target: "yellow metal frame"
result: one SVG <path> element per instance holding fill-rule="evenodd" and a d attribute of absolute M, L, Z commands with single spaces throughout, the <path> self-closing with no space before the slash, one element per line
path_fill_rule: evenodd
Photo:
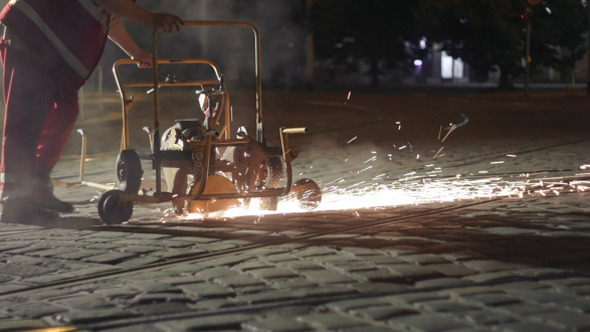
<path fill-rule="evenodd" d="M 159 133 L 160 121 L 160 100 L 159 87 L 168 86 L 203 86 L 220 84 L 221 78 L 219 71 L 214 63 L 208 60 L 198 59 L 158 59 L 158 33 L 155 29 L 153 36 L 153 83 L 122 83 L 120 77 L 119 66 L 132 64 L 136 65 L 140 62 L 136 60 L 121 60 L 114 64 L 113 69 L 122 100 L 123 131 L 121 142 L 121 149 L 130 149 L 128 118 L 133 101 L 126 93 L 126 88 L 138 87 L 153 88 L 154 106 L 154 132 Z M 206 132 L 204 142 L 199 144 L 203 146 L 203 157 L 201 171 L 201 180 L 196 191 L 193 195 L 175 196 L 174 199 L 198 200 L 261 197 L 275 197 L 288 194 L 291 189 L 293 177 L 292 173 L 290 148 L 288 138 L 289 134 L 298 134 L 307 132 L 306 128 L 280 128 L 281 146 L 286 167 L 287 181 L 285 188 L 268 188 L 262 191 L 253 192 L 204 194 L 211 157 L 211 152 L 215 147 L 248 144 L 251 140 L 230 140 L 230 131 L 231 115 L 228 96 L 224 96 L 226 100 L 224 105 L 225 121 L 220 133 L 226 140 L 212 140 L 213 136 L 217 134 L 212 131 Z M 264 146 L 265 140 L 263 127 L 260 40 L 258 28 L 249 22 L 219 21 L 185 21 L 185 26 L 237 26 L 250 28 L 254 34 L 255 60 L 254 64 L 256 84 L 256 141 Z M 218 80 L 194 81 L 179 83 L 172 83 L 160 82 L 158 74 L 160 64 L 203 64 L 208 65 L 213 69 Z M 168 193 L 161 193 L 161 187 L 159 139 L 158 135 L 151 137 L 154 163 L 154 168 L 156 172 L 156 191 L 153 196 L 120 193 L 120 202 L 131 201 L 146 203 L 159 203 L 169 201 L 173 199 Z M 219 118 L 215 118 L 215 124 L 219 124 Z M 221 117 L 221 111 L 216 115 Z"/>

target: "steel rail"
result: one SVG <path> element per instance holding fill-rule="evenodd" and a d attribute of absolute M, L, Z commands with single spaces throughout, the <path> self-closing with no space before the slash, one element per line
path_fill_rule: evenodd
<path fill-rule="evenodd" d="M 266 247 L 299 242 L 303 240 L 310 240 L 319 237 L 373 227 L 410 220 L 416 218 L 424 217 L 463 209 L 502 200 L 499 198 L 495 198 L 474 202 L 467 204 L 450 206 L 418 212 L 401 216 L 390 217 L 355 225 L 349 225 L 333 229 L 306 234 L 290 238 L 280 238 L 272 239 L 263 243 L 255 243 L 234 248 L 207 253 L 186 254 L 178 258 L 168 259 L 165 261 L 153 263 L 142 266 L 97 274 L 83 277 L 78 277 L 41 285 L 33 286 L 21 289 L 10 290 L 0 293 L 0 298 L 13 295 L 48 289 L 56 289 L 84 284 L 97 281 L 106 280 L 142 271 L 172 266 L 177 264 L 202 261 L 227 255 L 232 255 Z M 105 231 L 122 232 L 169 234 L 161 229 L 156 230 L 145 227 L 128 227 L 124 225 L 115 226 L 90 227 L 86 229 Z M 176 234 L 184 236 L 188 236 L 186 232 L 179 233 L 177 230 L 172 229 L 170 234 Z M 178 225 L 170 225 L 165 227 L 178 227 Z M 198 236 L 203 236 L 201 231 Z"/>

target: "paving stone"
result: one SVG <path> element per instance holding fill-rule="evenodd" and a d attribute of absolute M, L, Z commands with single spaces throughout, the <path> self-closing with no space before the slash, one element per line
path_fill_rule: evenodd
<path fill-rule="evenodd" d="M 305 315 L 301 315 L 297 317 L 297 321 L 311 326 L 315 329 L 335 330 L 343 328 L 348 328 L 356 326 L 364 326 L 363 322 L 360 321 L 339 313 L 329 312 L 317 312 Z"/>
<path fill-rule="evenodd" d="M 196 273 L 195 276 L 201 279 L 208 280 L 224 277 L 230 277 L 240 275 L 240 273 L 231 269 L 227 267 L 215 267 L 203 270 L 202 270 Z"/>
<path fill-rule="evenodd" d="M 536 233 L 534 230 L 511 227 L 489 227 L 491 228 L 486 228 L 485 230 L 490 233 L 495 234 L 506 236 L 515 235 L 531 235 Z"/>
<path fill-rule="evenodd" d="M 365 325 L 359 325 L 361 326 L 356 326 L 348 328 L 343 328 L 338 331 L 347 332 L 363 332 L 367 331 L 376 332 L 390 332 L 403 331 L 401 330 L 397 330 L 393 329 L 390 327 L 381 326 Z"/>
<path fill-rule="evenodd" d="M 44 250 L 39 251 L 35 251 L 33 254 L 34 256 L 47 257 L 52 257 L 59 256 L 66 253 L 71 253 L 74 249 L 70 247 L 62 247 L 58 248 L 52 248 Z"/>
<path fill-rule="evenodd" d="M 69 311 L 69 308 L 59 305 L 46 302 L 29 302 L 23 304 L 12 306 L 9 310 L 9 312 L 19 317 L 27 319 L 37 319 Z"/>
<path fill-rule="evenodd" d="M 6 241 L 0 242 L 0 252 L 8 251 L 12 251 L 18 249 L 29 247 L 29 245 L 30 244 L 19 241 L 13 241 L 9 242 L 5 240 Z"/>
<path fill-rule="evenodd" d="M 279 316 L 271 315 L 273 316 L 261 318 L 260 320 L 252 321 L 241 324 L 241 328 L 246 331 L 258 332 L 263 331 L 290 332 L 306 331 L 310 331 L 312 329 L 308 325 L 304 323 L 299 321 L 293 317 L 289 317 Z"/>
<path fill-rule="evenodd" d="M 544 304 L 545 303 L 557 304 L 564 301 L 572 300 L 572 296 L 544 290 L 538 290 L 534 292 L 527 292 L 522 296 L 528 301 Z"/>
<path fill-rule="evenodd" d="M 550 323 L 562 328 L 566 328 L 572 330 L 585 330 L 590 329 L 590 320 L 587 314 L 583 313 L 562 311 L 556 312 L 546 313 L 542 315 L 535 317 L 541 321 Z"/>
<path fill-rule="evenodd" d="M 584 285 L 582 286 L 576 286 L 570 287 L 570 291 L 574 294 L 578 296 L 586 296 L 590 295 L 590 285 Z"/>
<path fill-rule="evenodd" d="M 548 313 L 557 311 L 556 307 L 549 305 L 542 305 L 534 303 L 528 302 L 524 302 L 522 303 L 517 303 L 504 305 L 497 308 L 498 310 L 508 314 L 513 314 L 521 316 L 526 316 L 540 314 Z"/>
<path fill-rule="evenodd" d="M 30 244 L 24 247 L 23 247 L 12 249 L 6 252 L 10 254 L 19 255 L 30 254 L 38 251 L 42 251 L 52 249 L 52 247 L 48 244 L 40 246 L 38 245 L 30 245 Z"/>
<path fill-rule="evenodd" d="M 207 283 L 196 283 L 192 284 L 187 284 L 177 286 L 185 292 L 189 294 L 194 298 L 200 299 L 203 298 L 224 298 L 234 295 L 234 291 L 227 287 L 215 284 Z"/>
<path fill-rule="evenodd" d="M 298 261 L 300 259 L 299 258 L 290 253 L 279 253 L 277 254 L 272 254 L 266 255 L 262 258 L 264 261 L 277 263 L 284 262 Z"/>
<path fill-rule="evenodd" d="M 337 285 L 331 284 L 333 285 L 325 285 L 321 287 L 315 287 L 301 288 L 296 291 L 298 295 L 310 297 L 333 296 L 348 295 L 357 293 L 357 291 L 351 288 L 346 285 Z"/>
<path fill-rule="evenodd" d="M 247 261 L 233 265 L 230 269 L 243 273 L 247 272 L 261 269 L 265 269 L 276 268 L 276 265 L 265 262 L 262 262 L 258 260 L 253 259 L 248 261 Z"/>
<path fill-rule="evenodd" d="M 425 314 L 395 317 L 387 322 L 395 327 L 407 327 L 427 332 L 432 331 L 447 331 L 472 327 L 472 325 L 446 316 L 434 313 L 427 313 Z"/>
<path fill-rule="evenodd" d="M 465 265 L 454 263 L 448 263 L 446 264 L 440 264 L 430 265 L 429 268 L 446 276 L 451 277 L 458 277 L 469 276 L 477 273 L 477 271 L 464 266 Z"/>
<path fill-rule="evenodd" d="M 141 254 L 150 253 L 159 250 L 159 248 L 150 246 L 140 245 L 133 245 L 131 246 L 125 246 L 121 248 L 121 251 L 125 252 L 129 252 L 137 254 Z"/>
<path fill-rule="evenodd" d="M 160 262 L 160 259 L 155 257 L 137 257 L 135 258 L 130 258 L 118 263 L 116 267 L 123 268 L 127 268 L 144 267 L 144 266 Z"/>
<path fill-rule="evenodd" d="M 218 298 L 206 299 L 208 298 L 199 299 L 195 302 L 191 303 L 186 303 L 187 307 L 191 308 L 192 310 L 203 311 L 216 310 L 225 307 L 229 307 L 233 305 L 233 302 L 230 301 L 231 299 L 223 297 L 225 298 Z"/>
<path fill-rule="evenodd" d="M 491 283 L 496 283 L 510 281 L 516 279 L 512 271 L 497 271 L 495 272 L 486 272 L 468 276 L 464 279 L 472 281 L 476 283 L 484 283 L 482 284 Z"/>
<path fill-rule="evenodd" d="M 553 332 L 562 331 L 564 330 L 543 324 L 536 323 L 530 322 L 515 322 L 513 323 L 505 324 L 502 326 L 504 330 L 514 332 L 528 332 L 532 331 L 539 332 Z"/>
<path fill-rule="evenodd" d="M 277 265 L 280 266 L 299 272 L 309 270 L 323 270 L 324 268 L 323 266 L 315 262 L 299 261 L 288 261 L 290 262 L 280 263 Z"/>
<path fill-rule="evenodd" d="M 512 269 L 510 265 L 500 261 L 490 260 L 470 260 L 472 261 L 467 261 L 463 263 L 467 267 L 476 270 L 480 272 L 494 272 L 506 270 L 510 270 Z"/>
<path fill-rule="evenodd" d="M 342 247 L 341 250 L 342 253 L 349 253 L 354 256 L 360 257 L 364 259 L 366 255 L 367 256 L 374 256 L 375 254 L 375 250 L 370 248 L 356 247 Z"/>
<path fill-rule="evenodd" d="M 147 294 L 139 294 L 129 301 L 125 301 L 130 305 L 136 306 L 134 305 L 152 304 L 163 303 L 176 302 L 181 303 L 192 302 L 192 299 L 186 295 L 181 293 L 149 293 Z"/>
<path fill-rule="evenodd" d="M 459 316 L 469 322 L 478 326 L 503 326 L 510 323 L 517 322 L 518 319 L 508 314 L 499 313 L 491 310 L 479 309 L 465 312 L 461 312 Z"/>
<path fill-rule="evenodd" d="M 520 268 L 512 272 L 518 276 L 530 278 L 546 279 L 550 279 L 557 275 L 561 275 L 565 272 L 563 269 L 553 268 Z"/>
<path fill-rule="evenodd" d="M 263 279 L 284 278 L 297 277 L 297 274 L 290 270 L 281 268 L 265 268 L 263 269 L 258 269 L 250 271 L 249 270 L 249 274 L 253 275 L 254 277 Z"/>
<path fill-rule="evenodd" d="M 217 258 L 213 258 L 208 260 L 207 263 L 211 266 L 216 266 L 220 267 L 225 266 L 230 266 L 243 262 L 251 260 L 255 257 L 250 253 L 245 254 L 227 255 Z"/>
<path fill-rule="evenodd" d="M 115 300 L 122 300 L 131 299 L 135 297 L 138 293 L 138 291 L 129 287 L 121 285 L 122 286 L 117 286 L 105 287 L 98 289 L 93 292 L 94 293 L 108 299 Z"/>
<path fill-rule="evenodd" d="M 401 258 L 388 255 L 384 255 L 382 254 L 378 255 L 372 254 L 374 255 L 365 255 L 361 257 L 365 261 L 370 262 L 374 264 L 392 268 L 399 265 L 411 265 L 405 261 Z"/>
<path fill-rule="evenodd" d="M 221 277 L 215 278 L 214 282 L 222 286 L 229 287 L 244 287 L 261 286 L 265 285 L 264 281 L 259 280 L 251 276 L 247 275 L 236 275 L 238 276 L 233 276 Z"/>
<path fill-rule="evenodd" d="M 472 281 L 459 278 L 452 278 L 447 277 L 443 278 L 435 278 L 426 280 L 418 281 L 414 284 L 416 288 L 446 288 L 471 286 L 473 283 Z"/>
<path fill-rule="evenodd" d="M 429 266 L 421 266 L 409 264 L 405 264 L 401 265 L 388 265 L 387 268 L 395 273 L 414 280 L 421 280 L 428 279 L 436 277 L 442 277 L 442 274 L 434 270 Z"/>
<path fill-rule="evenodd" d="M 587 313 L 590 312 L 590 300 L 589 302 L 587 298 L 581 298 L 577 299 L 568 300 L 560 302 L 559 301 L 559 305 L 563 307 L 572 311 L 585 312 Z"/>
<path fill-rule="evenodd" d="M 375 305 L 367 307 L 351 309 L 349 312 L 350 314 L 375 321 L 384 321 L 392 319 L 397 317 L 411 315 L 415 315 L 420 314 L 420 311 L 416 309 L 411 307 L 395 306 L 380 306 Z"/>
<path fill-rule="evenodd" d="M 292 254 L 296 255 L 298 257 L 308 258 L 312 257 L 327 256 L 332 255 L 336 252 L 335 251 L 331 249 L 326 247 L 312 246 L 313 247 L 309 247 L 292 252 Z"/>
<path fill-rule="evenodd" d="M 143 285 L 145 281 L 152 282 L 150 281 L 158 280 L 164 277 L 169 275 L 170 271 L 147 269 L 149 270 L 142 271 L 132 274 L 125 274 L 121 276 L 119 280 L 129 281 L 133 284 L 139 283 Z"/>
<path fill-rule="evenodd" d="M 496 289 L 501 290 L 507 293 L 513 292 L 516 293 L 533 292 L 538 290 L 551 288 L 549 285 L 534 281 L 520 280 L 512 282 L 505 282 L 501 284 L 495 286 Z"/>
<path fill-rule="evenodd" d="M 175 331 L 236 331 L 241 329 L 242 324 L 247 324 L 254 319 L 248 314 L 232 314 L 230 315 L 218 315 L 198 317 L 190 319 L 177 320 L 158 323 L 158 327 L 162 327 L 164 330 Z"/>
<path fill-rule="evenodd" d="M 254 304 L 258 304 L 288 301 L 299 298 L 301 298 L 301 296 L 293 293 L 281 290 L 272 290 L 268 291 L 262 291 L 255 293 L 251 294 L 247 294 L 235 296 L 232 300 L 237 303 Z"/>
<path fill-rule="evenodd" d="M 151 253 L 151 256 L 156 257 L 162 259 L 171 259 L 180 257 L 184 257 L 188 254 L 200 254 L 208 252 L 204 249 L 196 248 L 179 248 L 181 249 L 171 248 L 173 249 L 165 248 L 167 249 L 160 250 L 156 252 Z"/>
<path fill-rule="evenodd" d="M 311 287 L 315 287 L 317 284 L 303 277 L 292 277 L 288 278 L 283 278 L 273 279 L 268 281 L 274 288 L 287 290 L 288 289 L 304 288 Z"/>
<path fill-rule="evenodd" d="M 410 286 L 390 283 L 378 282 L 360 282 L 348 286 L 356 290 L 360 293 L 381 294 L 388 293 L 386 294 L 397 293 L 410 288 Z"/>
<path fill-rule="evenodd" d="M 81 311 L 70 311 L 61 313 L 56 316 L 56 320 L 63 323 L 70 324 L 84 324 L 96 322 L 101 322 L 114 320 L 128 318 L 136 317 L 138 314 L 133 313 L 126 309 L 120 308 L 107 308 L 105 309 L 100 309 Z"/>
<path fill-rule="evenodd" d="M 500 306 L 504 305 L 518 303 L 522 301 L 514 297 L 501 293 L 490 293 L 488 294 L 483 294 L 463 295 L 462 298 L 471 302 L 478 303 L 488 306 Z"/>
<path fill-rule="evenodd" d="M 130 310 L 143 316 L 160 315 L 172 314 L 179 313 L 187 312 L 193 310 L 184 303 L 176 301 L 171 301 L 169 302 L 148 303 L 140 304 L 134 304 L 128 307 Z"/>
<path fill-rule="evenodd" d="M 443 313 L 447 312 L 451 313 L 455 313 L 467 311 L 471 311 L 479 309 L 478 307 L 472 304 L 468 304 L 462 303 L 454 299 L 441 299 L 443 300 L 423 301 L 419 302 L 419 306 L 435 312 Z"/>
<path fill-rule="evenodd" d="M 450 296 L 444 294 L 440 294 L 435 292 L 410 292 L 412 293 L 389 296 L 384 299 L 390 301 L 395 304 L 413 304 L 425 302 L 429 302 L 439 300 L 446 300 L 450 299 Z"/>
<path fill-rule="evenodd" d="M 57 271 L 57 268 L 48 266 L 36 266 L 17 264 L 4 264 L 0 263 L 0 273 L 6 275 L 25 278 L 46 275 Z"/>
<path fill-rule="evenodd" d="M 169 294 L 182 293 L 181 289 L 177 286 L 162 282 L 160 278 L 156 279 L 150 280 L 135 281 L 132 283 L 131 288 L 139 290 L 144 293 L 149 294 L 156 294 L 167 293 Z"/>
<path fill-rule="evenodd" d="M 361 261 L 357 261 L 351 262 L 350 260 L 346 260 L 339 263 L 337 263 L 331 262 L 330 266 L 332 266 L 340 271 L 347 271 L 351 273 L 352 273 L 360 271 L 377 271 L 378 269 L 374 264 L 366 262 Z"/>
<path fill-rule="evenodd" d="M 311 281 L 320 284 L 332 284 L 347 283 L 351 283 L 356 281 L 355 279 L 349 276 L 335 271 L 323 270 L 312 270 L 306 271 L 301 272 L 302 275 Z"/>
<path fill-rule="evenodd" d="M 371 297 L 372 298 L 359 298 L 347 300 L 343 300 L 329 303 L 324 305 L 332 310 L 346 312 L 350 310 L 360 308 L 358 309 L 366 308 L 374 306 L 384 306 L 390 303 L 389 302 L 379 298 L 375 298 Z"/>
<path fill-rule="evenodd" d="M 416 254 L 414 255 L 404 255 L 399 258 L 401 258 L 406 261 L 416 264 L 420 265 L 441 264 L 448 263 L 448 260 L 447 260 L 442 256 L 434 254 Z"/>
<path fill-rule="evenodd" d="M 176 286 L 177 285 L 189 284 L 202 282 L 203 281 L 194 276 L 190 275 L 183 275 L 181 276 L 171 276 L 165 277 L 159 280 L 160 283 L 165 284 Z"/>
<path fill-rule="evenodd" d="M 568 289 L 568 288 L 573 286 L 590 285 L 590 278 L 584 277 L 571 277 L 569 278 L 565 278 L 554 280 L 551 279 L 547 280 L 541 280 L 539 283 L 553 286 L 559 289 Z"/>
<path fill-rule="evenodd" d="M 112 303 L 111 303 L 100 296 L 89 294 L 82 294 L 78 295 L 72 295 L 64 297 L 56 298 L 51 299 L 51 302 L 57 304 L 61 306 L 78 310 L 91 309 L 104 308 L 112 306 Z"/>
<path fill-rule="evenodd" d="M 94 250 L 86 248 L 83 249 L 85 250 L 70 251 L 70 253 L 65 253 L 58 256 L 60 258 L 75 260 L 79 260 L 84 259 L 90 257 L 98 256 L 106 254 L 109 251 L 105 250 Z"/>
<path fill-rule="evenodd" d="M 115 264 L 137 256 L 138 255 L 134 253 L 116 252 L 109 252 L 95 256 L 85 257 L 84 260 L 85 261 L 104 264 Z"/>
<path fill-rule="evenodd" d="M 30 319 L 21 319 L 23 320 L 15 319 L 2 319 L 0 322 L 0 330 L 5 331 L 22 331 L 42 329 L 48 328 L 48 324 L 42 320 Z"/>

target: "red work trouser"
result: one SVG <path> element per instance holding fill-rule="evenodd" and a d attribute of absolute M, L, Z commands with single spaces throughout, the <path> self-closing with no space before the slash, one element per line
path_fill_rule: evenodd
<path fill-rule="evenodd" d="M 2 143 L 2 157 L 0 167 L 3 177 L 3 198 L 14 198 L 31 197 L 40 186 L 46 186 L 49 180 L 49 174 L 59 159 L 73 128 L 78 112 L 77 91 L 68 91 L 61 87 L 56 76 L 40 63 L 1 41 L 0 46 L 0 54 L 4 69 L 4 90 L 5 110 L 4 127 Z"/>

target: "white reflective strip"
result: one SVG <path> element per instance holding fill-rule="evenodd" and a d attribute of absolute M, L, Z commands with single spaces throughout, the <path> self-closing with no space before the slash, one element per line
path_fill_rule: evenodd
<path fill-rule="evenodd" d="M 88 11 L 93 18 L 99 22 L 103 28 L 103 30 L 106 34 L 108 27 L 108 18 L 106 14 L 105 16 L 104 9 L 97 4 L 96 4 L 94 0 L 79 0 L 80 4 Z"/>
<path fill-rule="evenodd" d="M 23 1 L 15 1 L 14 3 L 15 7 L 25 14 L 45 35 L 54 45 L 59 53 L 82 78 L 86 78 L 89 74 L 89 70 L 85 66 L 63 43 L 59 38 L 46 24 L 34 9 L 25 2 Z"/>

